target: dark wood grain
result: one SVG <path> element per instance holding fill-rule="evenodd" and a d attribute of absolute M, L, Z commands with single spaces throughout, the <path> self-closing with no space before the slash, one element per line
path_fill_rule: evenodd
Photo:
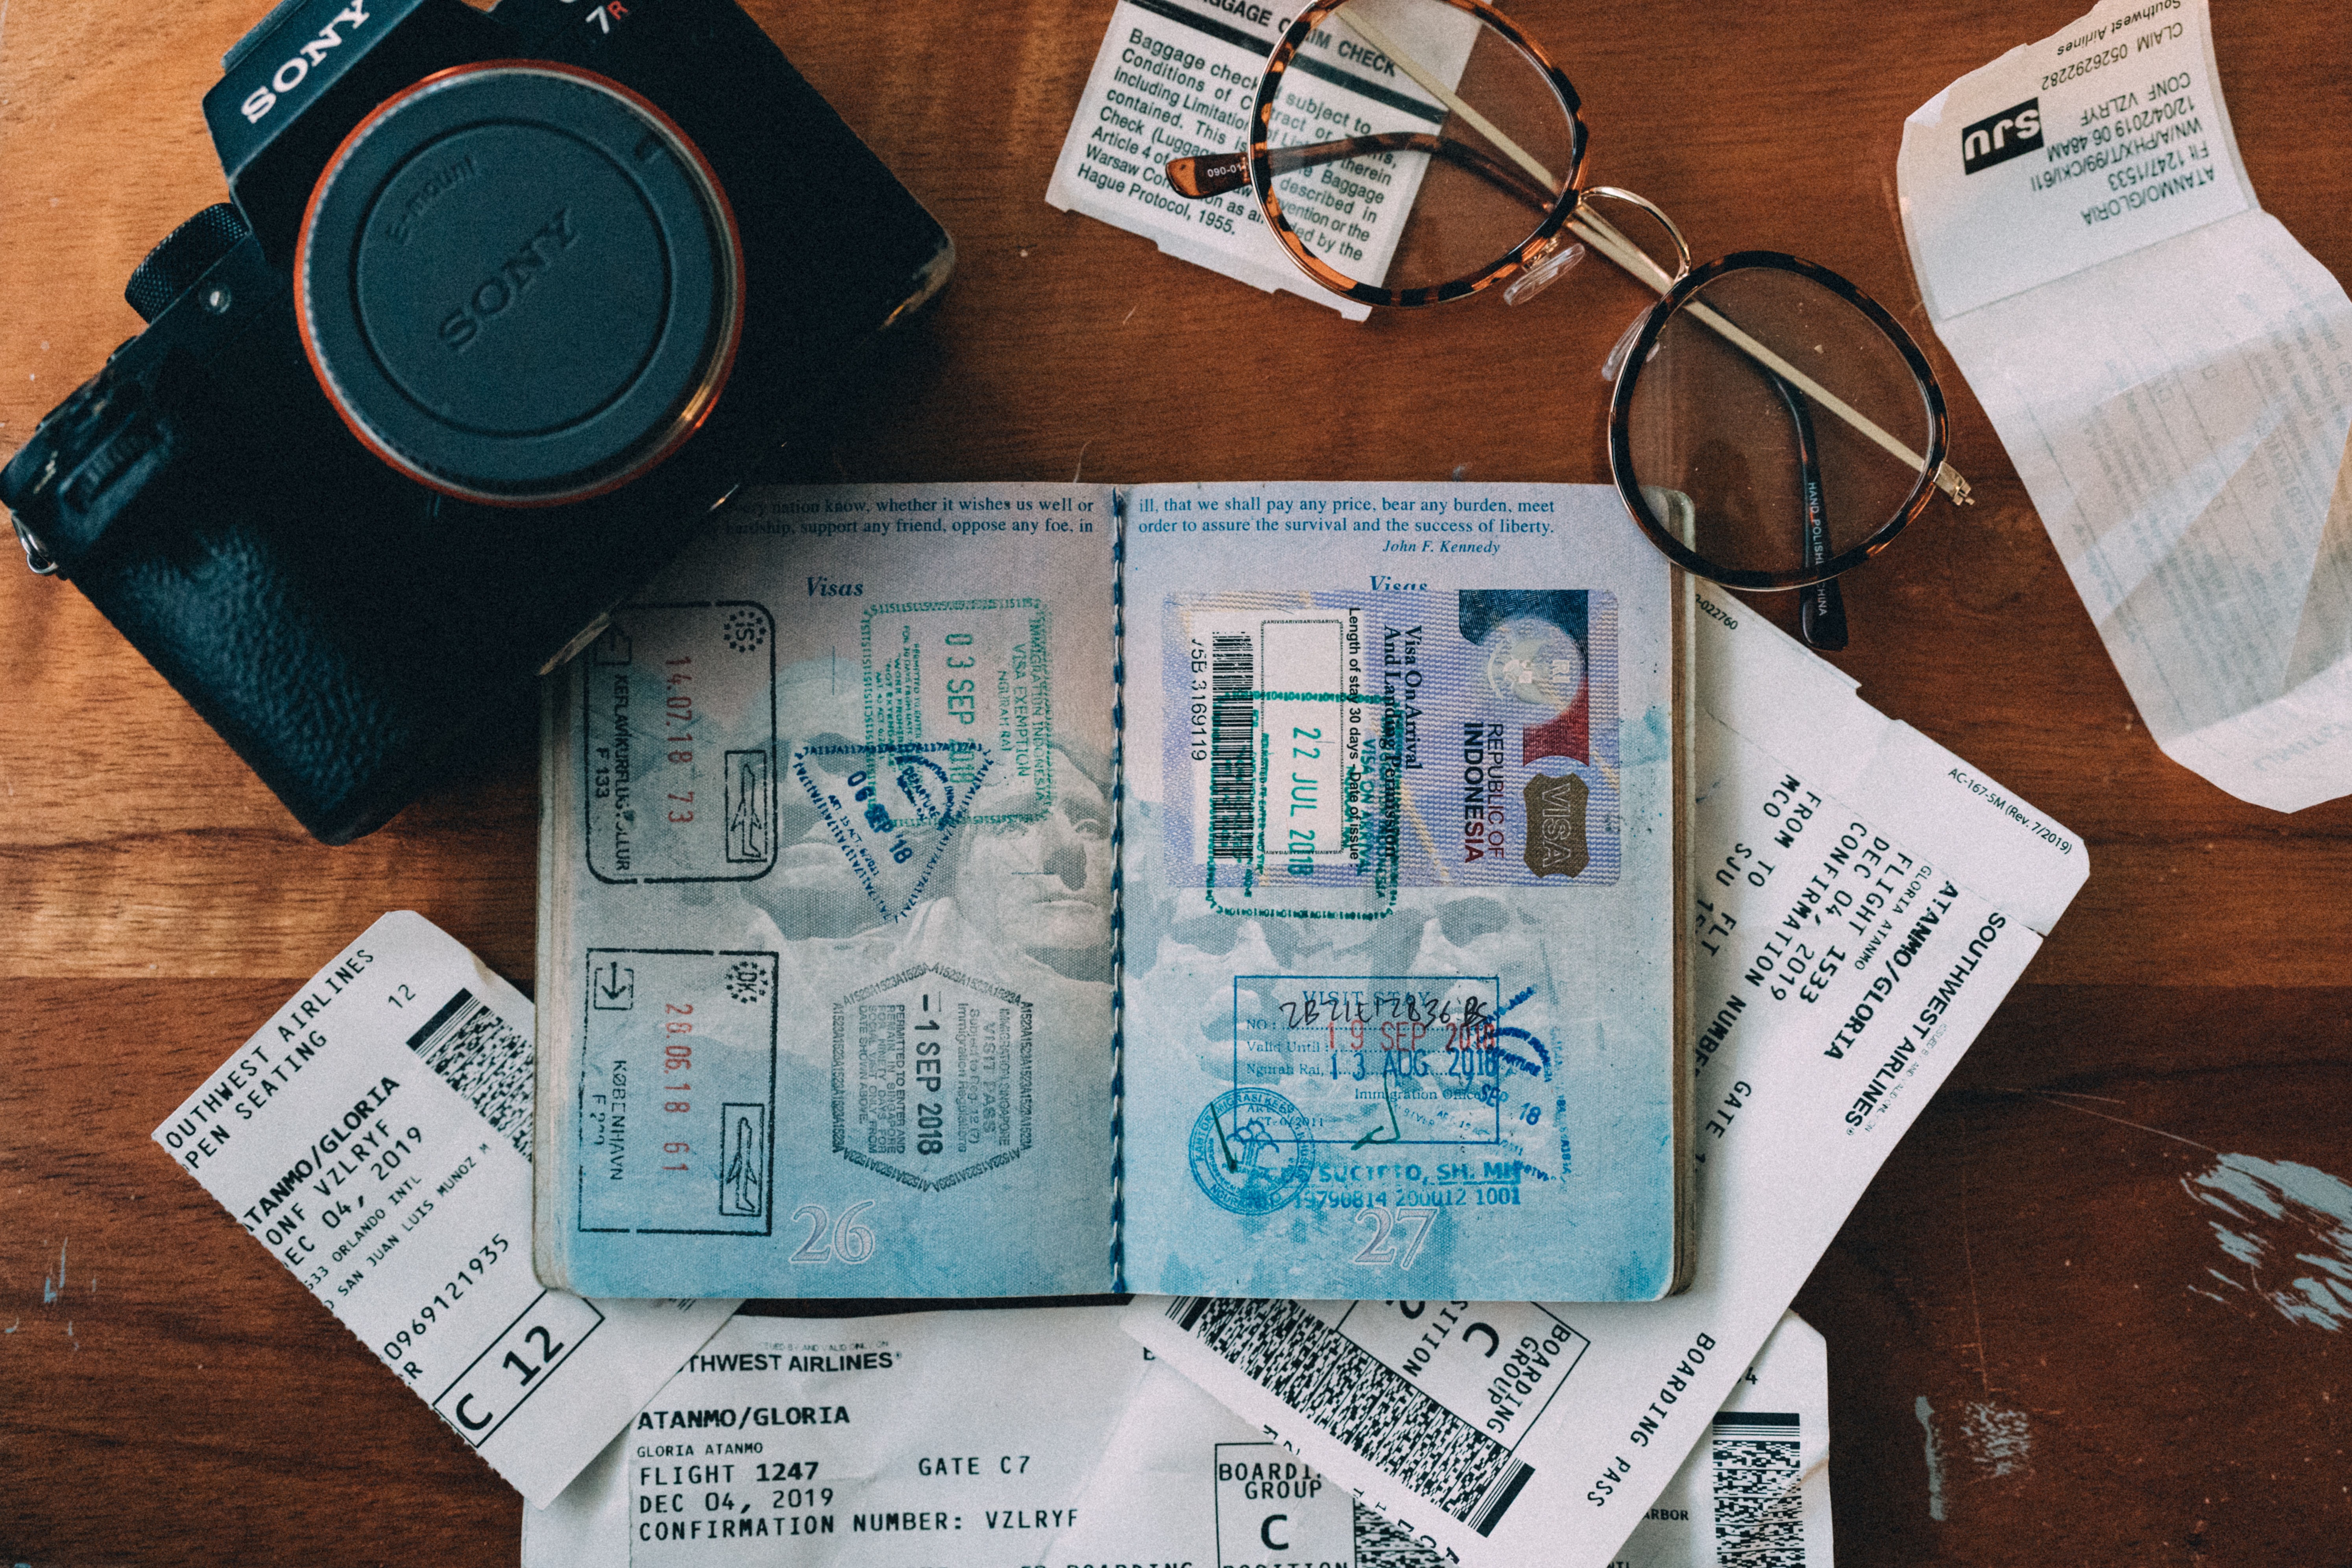
<path fill-rule="evenodd" d="M 2231 1153 L 2352 1176 L 2352 803 L 2283 816 L 2231 800 L 2153 747 L 1978 405 L 1928 332 L 1898 238 L 1892 167 L 1904 116 L 1964 71 L 2074 18 L 2077 0 L 1967 0 L 1923 10 L 1843 0 L 1746 6 L 1670 1 L 1577 9 L 1540 29 L 1586 97 L 1593 180 L 1637 188 L 1672 210 L 1699 252 L 1781 247 L 1844 271 L 1908 323 L 1944 374 L 1958 462 L 1982 500 L 1965 516 L 1939 507 L 1848 587 L 1861 691 L 2077 831 L 2091 879 L 2011 998 L 1873 1187 L 1798 1302 L 1830 1339 L 1838 1555 L 1845 1563 L 2339 1563 L 2352 1562 L 2352 1343 L 2212 1275 L 2235 1269 L 2185 1180 Z M 320 961 L 385 908 L 419 909 L 519 980 L 531 972 L 535 792 L 530 736 L 506 736 L 383 832 L 341 850 L 315 846 L 73 590 L 0 565 L 0 1559 L 33 1563 L 503 1562 L 515 1552 L 519 1501 L 148 1142 L 147 1131 Z M 778 476 L 818 479 L 1602 479 L 1601 361 L 1644 297 L 1596 264 L 1517 311 L 1491 298 L 1361 323 L 1215 278 L 1041 198 L 1108 8 L 1032 0 L 856 7 L 763 0 L 753 7 L 793 59 L 958 237 L 959 277 L 933 316 L 873 363 L 780 459 Z M 0 453 L 138 326 L 120 286 L 153 240 L 224 191 L 197 108 L 221 53 L 263 9 L 261 0 L 196 0 L 169 8 L 12 0 L 0 7 Z M 2217 50 L 2244 158 L 2265 205 L 2339 277 L 2352 267 L 2352 15 L 2322 0 L 2228 5 L 2215 17 Z M 2021 1430 L 2021 1458 L 1981 1439 Z"/>

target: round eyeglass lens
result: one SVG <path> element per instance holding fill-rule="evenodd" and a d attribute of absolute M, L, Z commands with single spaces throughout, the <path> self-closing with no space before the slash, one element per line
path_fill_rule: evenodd
<path fill-rule="evenodd" d="M 1574 121 L 1549 74 L 1508 36 L 1444 0 L 1348 0 L 1329 12 L 1278 74 L 1265 125 L 1279 233 L 1299 256 L 1352 284 L 1405 292 L 1473 281 L 1490 272 L 1539 226 L 1575 174 Z"/>
<path fill-rule="evenodd" d="M 1641 495 L 1636 518 L 1693 552 L 1703 574 L 1742 587 L 1785 588 L 1817 582 L 1858 563 L 1902 527 L 1919 508 L 1937 437 L 1929 391 L 1895 339 L 1854 300 L 1804 272 L 1772 264 L 1738 265 L 1734 263 L 1691 291 L 1657 329 L 1651 350 L 1625 364 L 1617 401 L 1622 413 L 1612 438 L 1621 487 Z"/>

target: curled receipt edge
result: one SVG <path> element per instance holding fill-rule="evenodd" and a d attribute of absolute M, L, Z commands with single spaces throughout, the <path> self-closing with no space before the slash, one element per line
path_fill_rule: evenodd
<path fill-rule="evenodd" d="M 1984 406 L 2155 741 L 2168 756 L 2242 799 L 2290 812 L 2352 792 L 2352 469 L 2345 463 L 2352 415 L 2352 305 L 2339 283 L 2259 205 L 2240 158 L 2215 68 L 2206 0 L 2109 0 L 2053 37 L 2018 47 L 1956 82 L 1908 118 L 1896 169 L 1906 240 L 1933 324 Z"/>
<path fill-rule="evenodd" d="M 2088 875 L 2080 839 L 1934 742 L 1861 701 L 1850 679 L 1737 604 L 1700 593 L 1697 623 L 1697 748 L 1692 858 L 1699 1229 L 1695 1284 L 1664 1301 L 1573 1305 L 1405 1303 L 1425 1314 L 1399 1326 L 1395 1304 L 1137 1298 L 1122 1323 L 1155 1354 L 1423 1541 L 1470 1563 L 1593 1568 L 1611 1562 L 1697 1442 L 1887 1155 L 1983 1026 Z"/>

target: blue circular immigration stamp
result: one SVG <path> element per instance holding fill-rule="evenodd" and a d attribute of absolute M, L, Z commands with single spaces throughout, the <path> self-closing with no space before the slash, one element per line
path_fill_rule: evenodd
<path fill-rule="evenodd" d="M 1223 1209 L 1244 1215 L 1264 1215 L 1293 1204 L 1307 1185 L 1313 1169 L 1308 1121 L 1286 1097 L 1267 1089 L 1240 1088 L 1218 1095 L 1200 1112 L 1188 1141 L 1189 1163 L 1194 1179 L 1206 1196 Z"/>

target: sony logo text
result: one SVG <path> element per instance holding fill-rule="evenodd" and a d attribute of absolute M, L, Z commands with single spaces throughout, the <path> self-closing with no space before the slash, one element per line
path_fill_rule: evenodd
<path fill-rule="evenodd" d="M 355 29 L 371 19 L 364 7 L 366 0 L 353 0 L 322 27 L 317 37 L 306 42 L 272 74 L 269 88 L 257 89 L 245 100 L 239 108 L 250 123 L 257 123 L 273 110 L 280 95 L 290 92 L 303 82 L 312 67 L 319 65 L 328 52 L 345 42 L 338 29 L 346 23 Z"/>

